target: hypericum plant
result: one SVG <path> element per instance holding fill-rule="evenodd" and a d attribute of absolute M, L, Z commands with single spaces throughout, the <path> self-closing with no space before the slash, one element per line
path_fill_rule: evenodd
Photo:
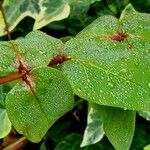
<path fill-rule="evenodd" d="M 112 144 L 117 150 L 129 150 L 134 133 L 136 111 L 150 111 L 150 54 L 149 50 L 150 46 L 150 15 L 136 12 L 131 5 L 128 5 L 122 14 L 119 20 L 112 16 L 104 16 L 97 19 L 76 36 L 68 41 L 64 45 L 60 40 L 47 35 L 39 31 L 34 31 L 28 34 L 25 38 L 21 38 L 14 41 L 6 42 L 0 42 L 0 83 L 2 84 L 10 81 L 17 80 L 17 82 L 7 95 L 5 100 L 7 113 L 12 124 L 17 131 L 33 142 L 39 142 L 48 130 L 54 123 L 59 118 L 65 113 L 69 111 L 74 105 L 74 95 L 78 95 L 79 97 L 88 101 L 99 105 L 95 106 L 91 105 L 89 113 L 93 113 L 92 109 L 97 110 L 101 118 L 99 121 L 100 129 L 98 140 L 102 139 L 104 132 Z M 81 146 L 84 146 L 90 143 L 85 138 Z"/>

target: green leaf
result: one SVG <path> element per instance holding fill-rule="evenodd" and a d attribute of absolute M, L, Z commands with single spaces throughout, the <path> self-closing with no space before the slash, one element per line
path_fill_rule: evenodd
<path fill-rule="evenodd" d="M 65 0 L 42 0 L 10 0 L 9 3 L 6 4 L 8 5 L 4 5 L 4 9 L 9 26 L 9 30 L 12 31 L 21 20 L 26 17 L 29 16 L 35 19 L 34 29 L 38 29 L 46 25 L 51 22 L 61 20 L 67 17 L 69 17 L 68 16 L 70 12 L 70 7 L 65 1 Z M 1 36 L 7 33 L 4 30 L 5 26 L 4 24 L 2 15 L 0 13 L 0 36 Z"/>
<path fill-rule="evenodd" d="M 46 34 L 39 31 L 34 31 L 30 33 L 24 38 L 21 38 L 17 40 L 13 41 L 12 41 L 16 46 L 18 52 L 21 56 L 24 63 L 28 68 L 28 69 L 32 69 L 36 67 L 43 66 L 47 66 L 49 62 L 53 57 L 53 55 L 59 52 L 61 52 L 62 44 L 63 44 L 60 40 L 47 35 Z M 18 61 L 16 57 L 15 52 L 12 46 L 9 42 L 0 42 L 0 58 L 4 58 L 2 59 L 0 59 L 0 76 L 5 76 L 15 72 L 18 72 Z"/>
<path fill-rule="evenodd" d="M 61 69 L 68 78 L 75 94 L 88 101 L 96 104 L 118 107 L 126 109 L 150 111 L 150 77 L 150 54 L 149 50 L 150 44 L 149 39 L 150 24 L 149 22 L 150 18 L 150 14 L 143 14 L 139 13 L 134 10 L 129 12 L 129 8 L 131 11 L 131 4 L 125 10 L 122 15 L 120 20 L 114 17 L 110 16 L 104 16 L 99 18 L 87 27 L 74 38 L 66 42 L 64 50 L 66 55 L 70 56 L 71 60 L 64 63 L 61 67 Z M 116 37 L 122 30 L 125 37 L 127 33 L 127 38 L 120 41 L 118 41 L 112 38 Z"/>
<path fill-rule="evenodd" d="M 1 109 L 0 107 L 0 139 L 3 138 L 8 135 L 11 130 L 11 123 L 8 117 L 7 113 L 5 109 Z"/>
<path fill-rule="evenodd" d="M 65 113 L 71 109 L 73 105 L 74 101 L 74 97 L 70 85 L 67 80 L 60 71 L 57 70 L 52 68 L 46 67 L 40 67 L 42 68 L 37 68 L 33 69 L 30 73 L 31 77 L 29 78 L 30 82 L 31 85 L 34 90 L 34 95 L 31 91 L 31 90 L 28 85 L 22 82 L 18 83 L 7 95 L 6 100 L 6 106 L 9 117 L 13 125 L 18 132 L 28 138 L 30 141 L 35 142 L 39 142 L 45 134 L 47 132 L 48 128 L 52 126 L 55 121 Z"/>
<path fill-rule="evenodd" d="M 87 121 L 87 126 L 84 132 L 83 140 L 81 144 L 81 147 L 87 146 L 93 144 L 97 143 L 98 142 L 103 138 L 104 134 L 103 125 L 101 117 L 101 114 L 99 110 L 99 105 L 94 104 L 90 104 L 89 107 L 89 109 Z"/>
<path fill-rule="evenodd" d="M 129 150 L 129 149 L 131 145 L 134 133 L 135 127 L 135 119 L 136 113 L 133 111 L 126 111 L 121 109 L 108 107 L 103 106 L 99 106 L 99 111 L 101 112 L 101 116 L 102 116 L 104 130 L 107 137 L 112 144 L 115 148 L 117 150 Z"/>

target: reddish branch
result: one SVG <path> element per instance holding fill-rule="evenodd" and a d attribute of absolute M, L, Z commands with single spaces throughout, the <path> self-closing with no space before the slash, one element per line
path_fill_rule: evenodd
<path fill-rule="evenodd" d="M 3 77 L 0 78 L 0 84 L 3 84 L 14 80 L 22 78 L 24 75 L 25 77 L 25 73 L 21 73 L 17 72 L 18 73 L 15 73 L 11 75 Z"/>

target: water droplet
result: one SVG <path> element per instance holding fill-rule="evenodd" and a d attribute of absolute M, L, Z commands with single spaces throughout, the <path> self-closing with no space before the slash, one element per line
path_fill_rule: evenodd
<path fill-rule="evenodd" d="M 148 117 L 145 119 L 148 121 L 150 121 L 150 118 Z"/>
<path fill-rule="evenodd" d="M 43 51 L 39 51 L 40 54 L 44 54 L 44 52 Z"/>
<path fill-rule="evenodd" d="M 127 73 L 127 69 L 122 69 L 121 72 L 123 73 Z"/>
<path fill-rule="evenodd" d="M 100 89 L 100 93 L 103 93 L 102 89 L 101 91 Z"/>
<path fill-rule="evenodd" d="M 127 108 L 125 107 L 122 109 L 127 110 Z"/>
<path fill-rule="evenodd" d="M 102 75 L 101 77 L 102 81 L 104 78 Z"/>
<path fill-rule="evenodd" d="M 90 79 L 87 79 L 88 84 L 90 81 Z"/>
<path fill-rule="evenodd" d="M 81 89 L 77 89 L 78 92 L 81 92 Z"/>
<path fill-rule="evenodd" d="M 150 83 L 148 83 L 148 87 L 150 88 Z"/>
<path fill-rule="evenodd" d="M 123 92 L 128 93 L 126 90 Z"/>
<path fill-rule="evenodd" d="M 114 87 L 114 84 L 112 82 L 108 82 L 108 86 L 112 88 Z"/>

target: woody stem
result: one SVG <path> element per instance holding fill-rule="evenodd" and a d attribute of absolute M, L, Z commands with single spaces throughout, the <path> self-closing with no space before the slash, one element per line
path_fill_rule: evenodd
<path fill-rule="evenodd" d="M 11 75 L 4 77 L 0 77 L 0 84 L 3 84 L 17 79 L 23 78 L 26 74 L 27 73 L 24 73 L 20 72 L 22 73 L 18 72 L 16 73 L 15 73 Z"/>

